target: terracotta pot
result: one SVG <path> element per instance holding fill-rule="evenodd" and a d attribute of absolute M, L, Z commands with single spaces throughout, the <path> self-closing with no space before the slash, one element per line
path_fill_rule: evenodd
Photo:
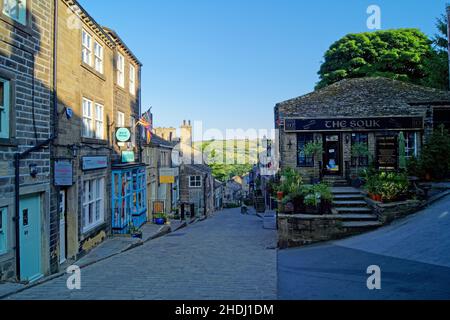
<path fill-rule="evenodd" d="M 280 191 L 281 192 L 277 192 L 277 198 L 280 202 L 283 198 L 284 196 L 284 193 Z"/>
<path fill-rule="evenodd" d="M 382 195 L 376 195 L 376 201 L 381 202 L 382 202 Z"/>

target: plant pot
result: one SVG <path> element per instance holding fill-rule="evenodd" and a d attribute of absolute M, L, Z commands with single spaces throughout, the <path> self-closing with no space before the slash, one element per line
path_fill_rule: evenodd
<path fill-rule="evenodd" d="M 154 223 L 157 225 L 164 225 L 166 221 L 165 220 L 164 218 L 154 218 Z"/>
<path fill-rule="evenodd" d="M 330 214 L 332 210 L 331 211 L 332 207 L 332 203 L 328 201 L 322 201 L 321 206 L 321 213 L 324 214 Z"/>
<path fill-rule="evenodd" d="M 376 196 L 375 194 L 375 199 L 373 200 L 380 202 L 384 201 L 383 200 L 382 195 L 377 194 Z"/>
<path fill-rule="evenodd" d="M 305 209 L 305 213 L 308 214 L 316 215 L 319 214 L 319 207 L 315 206 L 306 206 Z"/>
<path fill-rule="evenodd" d="M 296 198 L 294 199 L 293 199 L 294 213 L 303 213 L 305 210 L 304 199 L 302 198 Z"/>

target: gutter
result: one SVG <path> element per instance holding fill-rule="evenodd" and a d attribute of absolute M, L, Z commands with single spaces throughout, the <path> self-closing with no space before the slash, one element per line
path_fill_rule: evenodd
<path fill-rule="evenodd" d="M 20 207 L 20 160 L 24 159 L 32 153 L 50 145 L 57 137 L 57 120 L 58 114 L 57 109 L 58 105 L 57 94 L 57 83 L 56 79 L 57 71 L 57 50 L 58 12 L 58 0 L 54 0 L 54 8 L 53 17 L 54 21 L 53 52 L 53 122 L 51 138 L 37 144 L 37 145 L 26 150 L 21 153 L 19 152 L 14 155 L 15 177 L 15 216 L 14 220 L 15 224 L 15 243 L 16 265 L 16 279 L 20 282 L 21 271 L 20 264 Z M 33 84 L 33 95 L 35 89 Z M 33 74 L 33 82 L 35 78 Z M 34 53 L 33 54 L 33 60 L 34 58 Z"/>

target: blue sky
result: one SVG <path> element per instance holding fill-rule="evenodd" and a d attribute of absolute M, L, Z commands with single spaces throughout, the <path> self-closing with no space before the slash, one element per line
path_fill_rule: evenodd
<path fill-rule="evenodd" d="M 273 128 L 273 108 L 275 103 L 311 92 L 318 79 L 317 73 L 324 53 L 333 42 L 348 33 L 366 32 L 367 7 L 372 4 L 380 5 L 382 12 L 382 29 L 415 27 L 430 35 L 435 34 L 435 18 L 445 12 L 445 0 L 315 0 L 311 1 L 301 0 L 129 0 L 122 2 L 115 0 L 80 0 L 81 5 L 100 23 L 116 30 L 122 38 L 144 64 L 142 89 L 143 93 L 143 110 L 152 105 L 156 126 L 171 126 L 178 127 L 183 119 L 202 120 L 205 128 L 217 128 L 222 130 L 236 128 Z"/>

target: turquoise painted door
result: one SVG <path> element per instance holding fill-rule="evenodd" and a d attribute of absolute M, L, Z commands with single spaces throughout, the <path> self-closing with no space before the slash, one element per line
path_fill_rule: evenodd
<path fill-rule="evenodd" d="M 35 281 L 42 277 L 41 264 L 41 220 L 40 199 L 40 195 L 38 194 L 20 198 L 20 267 L 21 281 L 28 281 L 30 282 Z"/>

